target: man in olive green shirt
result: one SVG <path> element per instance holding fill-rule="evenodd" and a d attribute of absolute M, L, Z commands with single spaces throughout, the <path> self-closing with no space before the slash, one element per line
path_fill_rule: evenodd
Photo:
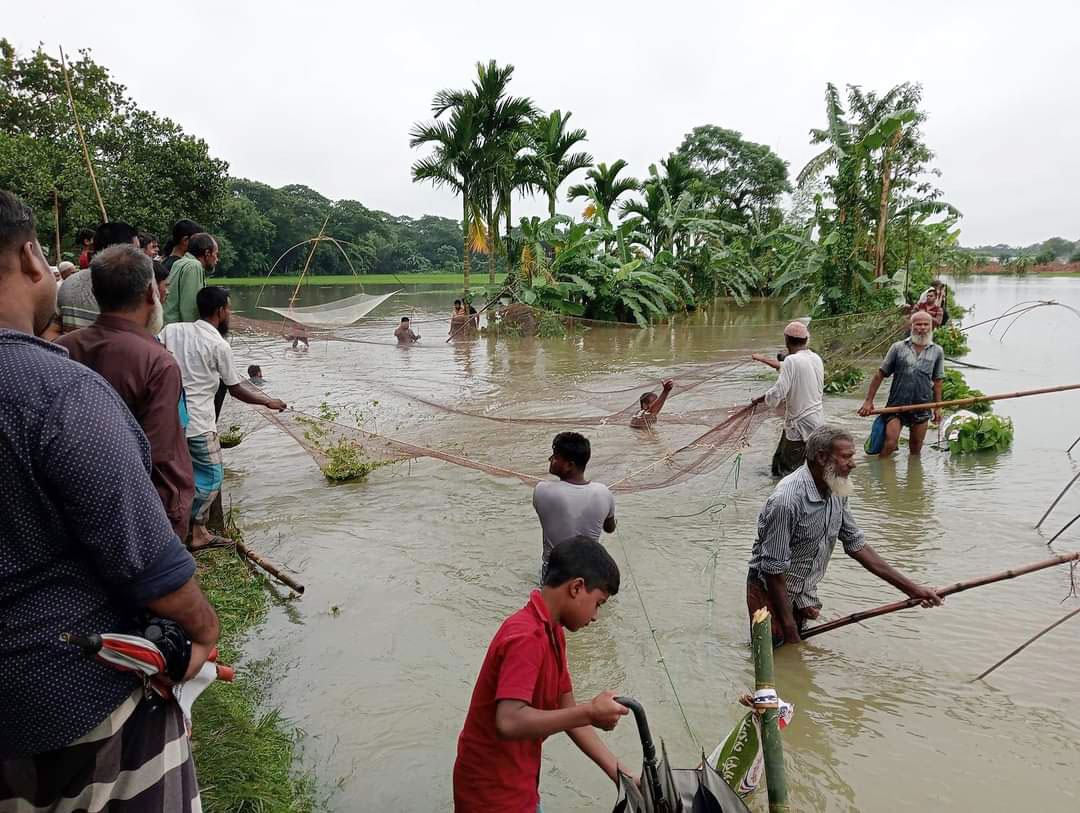
<path fill-rule="evenodd" d="M 206 233 L 198 233 L 189 239 L 188 252 L 174 263 L 168 277 L 168 292 L 164 306 L 165 324 L 180 322 L 194 322 L 200 319 L 195 297 L 205 285 L 205 277 L 207 273 L 212 273 L 218 260 L 219 252 L 217 243 L 212 236 Z"/>

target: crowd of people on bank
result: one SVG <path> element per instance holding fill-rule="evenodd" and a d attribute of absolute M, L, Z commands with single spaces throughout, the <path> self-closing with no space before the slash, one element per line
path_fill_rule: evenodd
<path fill-rule="evenodd" d="M 172 619 L 190 638 L 189 678 L 205 664 L 220 632 L 218 618 L 197 584 L 192 551 L 229 543 L 209 530 L 209 514 L 224 480 L 216 420 L 225 396 L 280 411 L 287 404 L 262 392 L 262 370 L 253 364 L 242 378 L 227 340 L 231 310 L 227 289 L 205 284 L 219 257 L 216 240 L 190 220 L 179 221 L 158 260 L 157 240 L 123 223 L 106 223 L 82 240 L 81 269 L 49 267 L 38 241 L 33 213 L 17 196 L 0 191 L 0 493 L 5 509 L 0 515 L 0 809 L 107 809 L 112 800 L 130 810 L 199 810 L 199 794 L 181 710 L 149 692 L 131 673 L 113 670 L 60 641 L 62 632 L 127 632 L 145 616 Z M 609 690 L 579 704 L 573 691 L 563 632 L 585 628 L 620 587 L 619 568 L 599 540 L 617 529 L 614 497 L 606 486 L 586 479 L 591 443 L 578 432 L 561 432 L 552 441 L 550 480 L 536 485 L 532 501 L 541 526 L 540 587 L 498 628 L 481 665 L 457 748 L 453 777 L 455 807 L 462 811 L 537 811 L 542 740 L 562 730 L 613 780 L 627 771 L 594 731 L 612 729 L 627 711 Z M 780 371 L 777 382 L 753 402 L 784 409 L 783 431 L 771 465 L 779 482 L 760 512 L 746 579 L 747 610 L 771 609 L 776 644 L 799 642 L 804 623 L 821 612 L 817 590 L 837 541 L 863 568 L 929 607 L 942 598 L 889 566 L 867 543 L 848 506 L 856 451 L 851 435 L 826 423 L 822 412 L 823 366 L 804 322 L 791 322 L 783 331 L 787 353 L 780 362 L 754 356 Z M 890 346 L 859 412 L 869 413 L 882 379 L 893 378 L 888 405 L 920 404 L 940 395 L 943 355 L 932 339 L 937 295 L 911 313 L 911 336 Z M 888 420 L 887 457 L 904 425 L 909 428 L 911 454 L 919 454 L 930 411 Z M 654 425 L 674 383 L 668 379 L 660 392 L 642 395 L 637 429 Z M 458 331 L 474 329 L 478 314 L 455 302 Z M 403 344 L 418 340 L 406 317 L 394 333 Z"/>

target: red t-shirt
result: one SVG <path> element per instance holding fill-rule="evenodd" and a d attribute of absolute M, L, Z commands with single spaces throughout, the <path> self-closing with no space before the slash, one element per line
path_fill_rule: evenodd
<path fill-rule="evenodd" d="M 495 727 L 496 704 L 501 699 L 520 699 L 539 710 L 558 709 L 560 696 L 573 690 L 566 662 L 565 638 L 561 625 L 553 625 L 539 590 L 533 590 L 528 604 L 505 620 L 489 646 L 473 692 L 468 713 L 460 736 L 453 776 L 455 810 L 459 813 L 535 813 L 539 801 L 538 784 L 541 761 L 542 740 L 500 740 Z"/>

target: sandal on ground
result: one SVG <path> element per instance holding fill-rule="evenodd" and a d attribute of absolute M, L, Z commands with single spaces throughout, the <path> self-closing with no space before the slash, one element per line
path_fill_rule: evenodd
<path fill-rule="evenodd" d="M 206 544 L 198 546 L 194 546 L 189 543 L 187 545 L 189 551 L 193 553 L 216 548 L 226 548 L 231 547 L 235 544 L 233 540 L 219 535 L 213 535 Z"/>

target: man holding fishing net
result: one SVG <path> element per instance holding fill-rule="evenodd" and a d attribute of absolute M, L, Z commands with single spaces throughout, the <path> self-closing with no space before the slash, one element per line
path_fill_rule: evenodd
<path fill-rule="evenodd" d="M 849 474 L 856 467 L 854 442 L 850 434 L 835 427 L 824 425 L 814 431 L 806 441 L 806 463 L 781 481 L 760 512 L 747 578 L 746 599 L 750 618 L 760 608 L 767 607 L 772 617 L 774 645 L 801 641 L 800 632 L 806 620 L 818 618 L 822 604 L 817 594 L 817 585 L 825 574 L 837 538 L 843 545 L 844 551 L 869 571 L 927 607 L 940 605 L 942 600 L 933 589 L 917 584 L 890 566 L 866 542 L 849 509 L 848 499 L 852 492 Z"/>
<path fill-rule="evenodd" d="M 755 353 L 751 358 L 781 371 L 778 381 L 764 394 L 751 400 L 755 406 L 764 402 L 770 409 L 785 404 L 784 428 L 772 460 L 771 468 L 773 477 L 784 477 L 800 467 L 805 459 L 806 440 L 813 431 L 824 423 L 822 404 L 824 380 L 824 369 L 822 359 L 808 347 L 809 333 L 806 325 L 799 321 L 793 321 L 784 328 L 784 336 L 787 353 L 782 363 Z"/>

